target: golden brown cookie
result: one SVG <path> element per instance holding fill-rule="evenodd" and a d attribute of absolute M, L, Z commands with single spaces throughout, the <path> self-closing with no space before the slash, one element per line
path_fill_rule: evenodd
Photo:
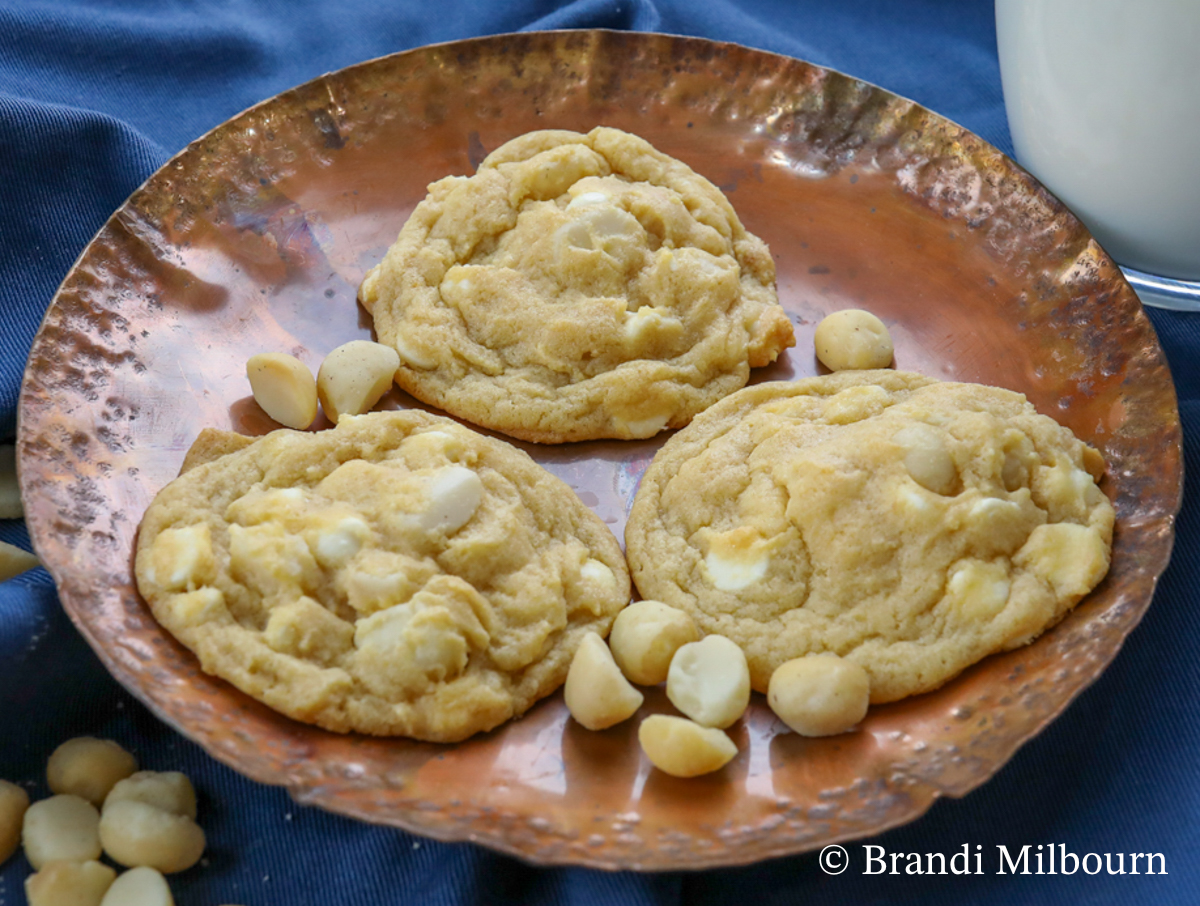
<path fill-rule="evenodd" d="M 918 374 L 866 370 L 746 388 L 710 408 L 661 448 L 641 482 L 625 533 L 629 562 L 639 593 L 689 612 L 704 632 L 721 634 L 740 644 L 749 660 L 754 688 L 765 692 L 774 668 L 796 657 L 829 650 L 862 666 L 870 676 L 872 702 L 889 701 L 935 688 L 990 653 L 1024 645 L 1059 620 L 1106 575 L 1115 511 L 1096 483 L 1105 468 L 1099 454 L 1013 392 L 983 385 L 935 382 Z"/>
<path fill-rule="evenodd" d="M 157 619 L 200 658 L 202 667 L 288 716 L 330 729 L 449 742 L 489 729 L 522 712 L 563 683 L 576 647 L 589 630 L 606 635 L 616 614 L 629 601 L 630 581 L 617 540 L 571 489 L 512 446 L 421 411 L 344 416 L 335 429 L 314 433 L 278 430 L 242 448 L 217 432 L 203 435 L 191 468 L 157 494 L 141 525 L 136 554 L 137 583 Z"/>
<path fill-rule="evenodd" d="M 408 393 L 466 420 L 526 440 L 549 443 L 600 438 L 645 438 L 667 427 L 680 427 L 717 399 L 745 385 L 751 368 L 768 364 L 794 342 L 792 326 L 776 299 L 774 265 L 765 243 L 745 230 L 725 196 L 710 182 L 640 138 L 615 129 L 598 127 L 586 135 L 567 131 L 532 132 L 504 144 L 485 159 L 474 177 L 449 177 L 433 183 L 382 262 L 366 274 L 358 298 L 373 315 L 379 341 L 395 347 L 402 358 L 396 380 Z"/>

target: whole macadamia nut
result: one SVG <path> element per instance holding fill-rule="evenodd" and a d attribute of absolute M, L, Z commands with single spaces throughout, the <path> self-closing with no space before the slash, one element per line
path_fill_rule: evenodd
<path fill-rule="evenodd" d="M 115 861 L 125 866 L 153 868 L 165 874 L 182 871 L 199 862 L 206 844 L 204 832 L 191 818 L 131 799 L 110 800 L 105 803 L 99 826 L 99 837 L 105 853 Z"/>
<path fill-rule="evenodd" d="M 196 797 L 193 785 L 185 774 L 175 771 L 164 772 L 150 771 L 140 771 L 117 783 L 110 793 L 107 801 L 131 800 L 144 803 L 173 814 L 182 815 L 194 820 L 197 814 Z"/>
<path fill-rule="evenodd" d="M 644 685 L 655 685 L 666 681 L 672 658 L 681 646 L 699 640 L 700 634 L 691 617 L 685 612 L 654 600 L 642 600 L 630 604 L 618 614 L 609 637 L 609 646 L 616 662 L 626 677 L 632 682 Z"/>
<path fill-rule="evenodd" d="M 885 368 L 892 363 L 894 351 L 893 343 L 885 324 L 876 316 L 863 310 L 849 309 L 832 313 L 823 319 L 816 329 L 814 338 L 816 354 L 820 362 L 833 371 Z"/>
<path fill-rule="evenodd" d="M 80 862 L 98 859 L 102 853 L 98 831 L 100 816 L 95 807 L 83 798 L 72 795 L 56 795 L 30 805 L 24 814 L 22 839 L 26 857 L 36 870 L 53 861 L 73 861 Z"/>
<path fill-rule="evenodd" d="M 161 873 L 149 867 L 137 867 L 123 873 L 113 882 L 99 906 L 174 906 L 174 901 L 167 882 Z"/>
<path fill-rule="evenodd" d="M 772 675 L 768 687 L 768 703 L 773 712 L 795 732 L 807 737 L 822 737 L 846 732 L 858 724 L 866 715 L 870 700 L 869 677 L 863 668 L 832 653 L 823 653 L 794 659 L 779 666 Z"/>
<path fill-rule="evenodd" d="M 111 868 L 96 861 L 75 862 L 71 861 L 52 861 L 43 866 L 40 871 L 28 877 L 24 883 L 29 906 L 99 906 L 116 876 L 116 872 Z"/>
<path fill-rule="evenodd" d="M 63 743 L 51 754 L 47 766 L 47 780 L 52 793 L 77 795 L 97 806 L 101 805 L 115 784 L 137 771 L 136 759 L 114 741 L 88 737 L 78 737 Z"/>
<path fill-rule="evenodd" d="M 29 806 L 29 797 L 25 790 L 11 782 L 0 780 L 0 864 L 6 861 L 16 850 L 20 842 L 24 816 Z"/>
<path fill-rule="evenodd" d="M 564 689 L 564 698 L 572 717 L 583 726 L 592 730 L 601 730 L 623 721 L 633 715 L 643 702 L 644 696 L 629 683 L 615 662 L 608 648 L 598 634 L 589 631 L 584 637 L 571 663 Z"/>
<path fill-rule="evenodd" d="M 638 735 L 640 745 L 653 765 L 667 774 L 683 778 L 693 777 L 719 770 L 737 754 L 737 747 L 723 730 L 704 727 L 684 718 L 665 715 L 651 715 L 640 723 Z"/>
<path fill-rule="evenodd" d="M 672 659 L 667 678 L 667 695 L 676 708 L 702 726 L 724 729 L 739 720 L 749 704 L 751 685 L 747 659 L 737 644 L 722 636 L 710 635 L 701 640 L 681 646 Z"/>

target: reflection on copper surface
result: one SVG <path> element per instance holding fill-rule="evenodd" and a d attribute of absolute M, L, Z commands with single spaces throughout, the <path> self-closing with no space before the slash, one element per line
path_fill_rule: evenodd
<path fill-rule="evenodd" d="M 791 59 L 713 42 L 649 34 L 568 32 L 491 37 L 402 53 L 321 78 L 253 108 L 193 143 L 146 183 L 101 230 L 64 282 L 34 343 L 20 403 L 19 465 L 30 533 L 72 619 L 114 676 L 161 717 L 221 760 L 260 782 L 285 785 L 299 801 L 443 839 L 476 841 L 538 862 L 655 869 L 747 863 L 878 831 L 920 816 L 938 795 L 963 795 L 983 782 L 1105 669 L 1145 610 L 1169 555 L 1181 488 L 1181 434 L 1172 383 L 1152 328 L 1119 271 L 1067 210 L 997 151 L 946 120 L 873 86 Z M 432 179 L 471 172 L 482 155 L 518 133 L 545 127 L 588 129 L 598 123 L 630 129 L 727 188 L 746 226 L 769 243 L 777 263 L 780 298 L 795 324 L 798 345 L 755 381 L 814 375 L 812 332 L 825 313 L 850 306 L 873 310 L 893 331 L 897 367 L 1013 388 L 1103 450 L 1110 466 L 1104 484 L 1119 516 L 1111 575 L 1070 617 L 1027 648 L 991 657 L 935 693 L 872 709 L 859 731 L 818 741 L 780 731 L 759 695 L 732 734 L 742 752 L 715 775 L 684 782 L 650 769 L 639 751 L 635 720 L 595 735 L 572 724 L 557 693 L 517 721 L 455 747 L 333 734 L 287 720 L 198 669 L 195 659 L 157 626 L 133 589 L 129 563 L 137 524 L 154 493 L 177 474 L 184 452 L 204 426 L 260 433 L 272 427 L 248 396 L 244 360 L 257 351 L 292 351 L 315 370 L 324 354 L 349 339 L 370 338 L 370 323 L 354 299 L 359 279 L 383 254 Z M 658 442 L 520 446 L 576 488 L 620 537 L 631 495 Z M 660 690 L 649 690 L 642 714 L 671 710 Z M 383 405 L 412 406 L 410 397 L 393 390 Z"/>

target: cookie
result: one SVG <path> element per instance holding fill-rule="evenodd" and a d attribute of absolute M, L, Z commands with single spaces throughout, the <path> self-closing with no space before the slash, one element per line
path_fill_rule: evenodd
<path fill-rule="evenodd" d="M 604 438 L 644 438 L 683 425 L 710 404 L 746 384 L 751 368 L 767 365 L 794 342 L 792 327 L 776 298 L 774 265 L 765 243 L 745 230 L 727 199 L 712 183 L 640 138 L 602 126 L 585 135 L 566 131 L 533 132 L 507 142 L 486 158 L 473 177 L 448 177 L 432 184 L 381 263 L 367 273 L 358 295 L 372 316 L 379 342 L 396 347 L 402 361 L 395 381 L 415 397 L 466 420 L 525 440 L 548 443 Z"/>
<path fill-rule="evenodd" d="M 186 471 L 157 495 L 140 525 L 135 566 L 138 586 L 157 620 L 197 655 L 203 668 L 288 716 L 334 730 L 452 742 L 503 723 L 562 685 L 577 645 L 590 630 L 605 635 L 631 593 L 628 573 L 616 538 L 567 486 L 514 447 L 424 412 L 404 411 L 342 417 L 335 429 L 314 433 L 279 430 L 247 445 L 217 431 L 203 434 Z"/>
<path fill-rule="evenodd" d="M 886 702 L 936 688 L 988 654 L 1023 645 L 1060 620 L 1107 573 L 1115 511 L 1097 484 L 1105 466 L 1100 455 L 1014 392 L 975 384 L 936 382 L 917 374 L 870 370 L 747 388 L 718 403 L 669 440 L 652 461 L 636 494 L 625 536 L 630 567 L 639 593 L 689 612 L 704 632 L 723 635 L 738 643 L 748 656 L 754 688 L 765 692 L 775 667 L 808 653 L 833 652 L 860 665 L 869 674 L 872 702 Z"/>

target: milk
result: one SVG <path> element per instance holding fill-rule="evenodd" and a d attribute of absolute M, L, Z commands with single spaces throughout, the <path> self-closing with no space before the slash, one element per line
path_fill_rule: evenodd
<path fill-rule="evenodd" d="M 1004 98 L 1017 159 L 1079 216 L 1101 244 L 1119 263 L 1155 274 L 1182 279 L 1200 280 L 1200 0 L 996 0 L 997 33 Z"/>

